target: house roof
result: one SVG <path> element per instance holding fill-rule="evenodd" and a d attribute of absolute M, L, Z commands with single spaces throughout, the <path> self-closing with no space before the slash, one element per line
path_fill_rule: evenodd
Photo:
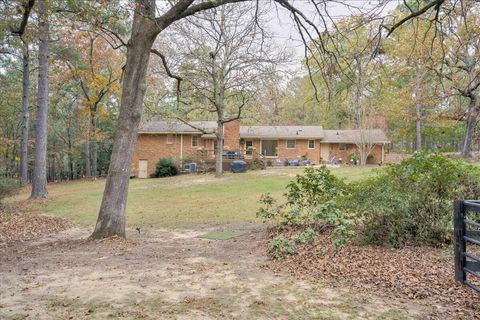
<path fill-rule="evenodd" d="M 240 126 L 240 137 L 243 138 L 313 138 L 320 139 L 324 137 L 323 132 L 322 126 Z"/>
<path fill-rule="evenodd" d="M 323 130 L 323 126 L 240 126 L 240 138 L 278 139 L 320 139 L 324 142 L 333 143 L 357 143 L 363 140 L 372 143 L 388 143 L 390 142 L 384 132 L 380 129 L 350 130 Z M 151 121 L 142 124 L 139 131 L 140 134 L 172 133 L 176 134 L 187 133 L 196 133 L 201 134 L 205 138 L 215 138 L 214 133 L 217 127 L 216 121 L 190 121 L 190 125 L 177 121 Z M 206 134 L 195 128 L 200 128 L 208 133 Z"/>
<path fill-rule="evenodd" d="M 324 130 L 324 137 L 321 142 L 340 143 L 356 143 L 364 141 L 370 143 L 388 143 L 390 142 L 384 132 L 380 129 L 366 129 L 362 130 Z"/>
<path fill-rule="evenodd" d="M 195 128 L 199 128 L 210 133 L 214 133 L 217 126 L 217 123 L 214 121 L 189 121 L 191 126 L 179 121 L 151 121 L 142 124 L 139 129 L 139 133 L 149 134 L 160 133 L 202 133 L 201 130 Z"/>

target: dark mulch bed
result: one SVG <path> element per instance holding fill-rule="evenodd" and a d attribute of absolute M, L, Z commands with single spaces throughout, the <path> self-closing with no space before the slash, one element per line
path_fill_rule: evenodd
<path fill-rule="evenodd" d="M 431 319 L 480 319 L 480 295 L 470 288 L 458 284 L 454 281 L 453 254 L 451 248 L 413 247 L 407 247 L 400 249 L 394 249 L 376 246 L 361 246 L 350 244 L 339 249 L 333 247 L 328 231 L 317 238 L 312 246 L 307 247 L 299 253 L 279 261 L 272 261 L 267 267 L 276 272 L 286 272 L 298 277 L 318 281 L 326 282 L 332 285 L 344 285 L 353 286 L 358 290 L 388 292 L 390 295 L 415 300 L 421 300 L 435 309 Z M 279 230 L 271 230 L 271 237 L 278 235 Z"/>

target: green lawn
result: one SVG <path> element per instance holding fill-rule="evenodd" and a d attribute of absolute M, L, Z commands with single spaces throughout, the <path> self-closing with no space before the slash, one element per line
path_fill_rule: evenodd
<path fill-rule="evenodd" d="M 286 185 L 301 169 L 272 169 L 264 171 L 253 171 L 243 174 L 235 174 L 227 173 L 223 178 L 216 178 L 210 175 L 188 175 L 159 179 L 132 179 L 130 183 L 127 210 L 127 226 L 132 227 L 153 227 L 157 228 L 192 227 L 199 225 L 256 221 L 255 213 L 259 206 L 259 198 L 262 193 L 269 192 L 274 195 L 282 196 Z M 81 226 L 90 226 L 95 223 L 101 201 L 104 185 L 104 180 L 50 184 L 49 189 L 50 200 L 43 206 L 46 213 L 69 219 Z M 371 174 L 374 168 L 347 167 L 332 169 L 336 175 L 349 181 L 361 179 Z M 24 194 L 16 198 L 26 198 L 28 194 Z"/>

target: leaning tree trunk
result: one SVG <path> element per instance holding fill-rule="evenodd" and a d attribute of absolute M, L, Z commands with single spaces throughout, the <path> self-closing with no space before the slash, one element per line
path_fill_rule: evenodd
<path fill-rule="evenodd" d="M 38 2 L 39 22 L 39 43 L 38 58 L 39 62 L 38 71 L 38 81 L 37 104 L 36 124 L 35 139 L 34 168 L 32 180 L 32 192 L 30 198 L 46 198 L 48 194 L 47 189 L 47 164 L 46 160 L 47 146 L 47 133 L 48 103 L 49 83 L 48 76 L 49 68 L 48 64 L 49 48 L 49 43 L 48 4 L 48 0 L 41 0 Z"/>
<path fill-rule="evenodd" d="M 125 74 L 123 82 L 121 102 L 111 158 L 105 189 L 98 218 L 92 238 L 102 238 L 117 235 L 125 238 L 125 213 L 132 158 L 137 138 L 137 134 L 140 121 L 146 87 L 146 77 L 150 51 L 156 36 L 148 32 L 152 27 L 153 21 L 146 14 L 142 14 L 137 11 L 135 13 L 132 34 L 127 51 L 127 58 L 125 68 Z"/>
<path fill-rule="evenodd" d="M 472 147 L 474 131 L 476 123 L 476 110 L 478 107 L 476 101 L 477 101 L 476 97 L 472 95 L 470 99 L 466 124 L 466 130 L 462 152 L 463 157 L 472 157 Z"/>
<path fill-rule="evenodd" d="M 28 44 L 24 42 L 23 54 L 22 58 L 23 62 L 23 73 L 22 96 L 22 132 L 21 145 L 20 162 L 20 166 L 21 184 L 24 185 L 28 183 L 28 149 L 29 127 L 29 96 L 30 78 L 29 61 L 29 57 Z"/>

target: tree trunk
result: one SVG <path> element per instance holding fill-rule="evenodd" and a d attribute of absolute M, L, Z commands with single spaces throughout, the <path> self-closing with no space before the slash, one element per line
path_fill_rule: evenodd
<path fill-rule="evenodd" d="M 28 149 L 29 127 L 29 96 L 30 78 L 29 61 L 29 57 L 28 44 L 24 42 L 23 55 L 22 57 L 23 61 L 23 73 L 22 96 L 22 134 L 21 145 L 20 162 L 20 166 L 21 184 L 25 186 L 28 182 Z"/>
<path fill-rule="evenodd" d="M 476 111 L 477 107 L 476 103 L 477 99 L 473 94 L 470 99 L 466 124 L 466 129 L 463 148 L 462 151 L 462 155 L 465 157 L 472 157 L 472 147 L 474 131 L 476 123 Z"/>
<path fill-rule="evenodd" d="M 73 156 L 72 151 L 73 146 L 72 145 L 72 141 L 70 127 L 71 124 L 69 122 L 68 125 L 66 127 L 67 138 L 68 162 L 69 176 L 68 174 L 69 180 L 73 180 L 74 176 L 73 169 Z"/>
<path fill-rule="evenodd" d="M 125 237 L 125 213 L 131 167 L 131 163 L 136 142 L 143 104 L 143 100 L 146 88 L 146 76 L 150 53 L 156 34 L 148 31 L 152 29 L 154 10 L 154 3 L 150 3 L 150 6 L 142 8 L 146 12 L 135 11 L 131 38 L 128 44 L 126 61 L 119 115 L 108 174 L 99 215 L 92 238 L 103 238 L 115 235 Z"/>
<path fill-rule="evenodd" d="M 98 155 L 97 140 L 96 129 L 97 131 L 96 113 L 96 109 L 91 115 L 91 128 L 92 132 L 90 146 L 91 150 L 91 176 L 94 178 L 98 177 L 97 176 L 97 161 Z"/>
<path fill-rule="evenodd" d="M 421 151 L 422 147 L 421 126 L 421 116 L 420 95 L 420 71 L 418 65 L 416 65 L 415 72 L 416 77 L 415 88 L 415 100 L 416 130 L 416 136 L 415 151 Z"/>
<path fill-rule="evenodd" d="M 84 145 L 85 163 L 85 177 L 90 178 L 91 176 L 91 171 L 90 152 L 90 140 L 88 136 L 85 140 Z"/>
<path fill-rule="evenodd" d="M 49 49 L 49 42 L 48 5 L 48 0 L 41 0 L 38 2 L 39 24 L 39 45 L 38 58 L 39 62 L 38 71 L 39 75 L 38 80 L 37 107 L 36 122 L 35 148 L 34 161 L 35 159 L 32 181 L 32 192 L 30 198 L 46 198 L 48 194 L 47 189 L 46 155 L 47 151 L 47 130 L 49 81 L 48 77 L 49 67 L 48 63 Z"/>
<path fill-rule="evenodd" d="M 217 138 L 216 143 L 217 147 L 217 151 L 215 159 L 215 176 L 218 177 L 222 176 L 223 172 L 223 150 L 224 138 L 223 129 L 224 125 L 222 120 L 218 120 L 217 125 L 217 132 L 216 136 Z"/>

